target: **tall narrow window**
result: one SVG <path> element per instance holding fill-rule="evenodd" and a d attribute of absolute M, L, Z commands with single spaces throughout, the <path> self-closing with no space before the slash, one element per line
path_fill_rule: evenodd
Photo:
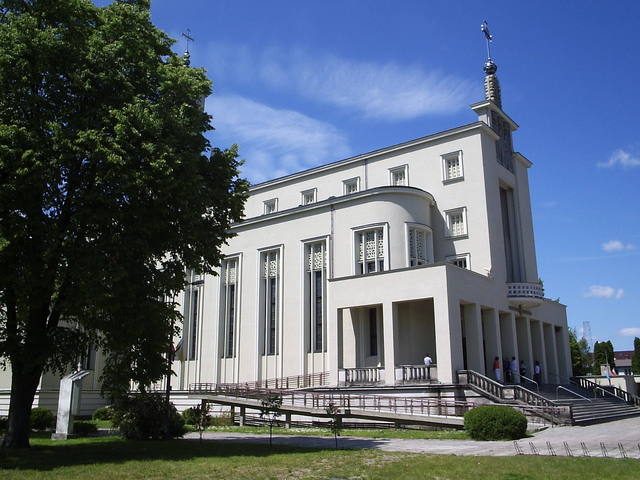
<path fill-rule="evenodd" d="M 377 316 L 377 312 L 376 308 L 370 308 L 369 311 L 369 352 L 370 356 L 378 356 L 378 331 Z"/>
<path fill-rule="evenodd" d="M 326 272 L 326 243 L 323 241 L 319 242 L 305 244 L 305 305 L 308 334 L 307 351 L 316 353 L 326 351 L 325 340 L 325 308 L 324 304 L 325 298 Z"/>
<path fill-rule="evenodd" d="M 415 266 L 427 264 L 432 262 L 432 243 L 431 232 L 424 228 L 416 227 L 408 227 L 408 250 L 409 266 Z"/>
<path fill-rule="evenodd" d="M 372 229 L 356 232 L 356 274 L 364 274 L 382 271 L 385 269 L 384 253 L 384 239 L 383 228 Z"/>
<path fill-rule="evenodd" d="M 236 326 L 237 296 L 238 268 L 238 258 L 231 258 L 223 262 L 223 267 L 222 278 L 223 282 L 221 295 L 223 310 L 223 319 L 222 324 L 224 329 L 223 338 L 223 357 L 228 358 L 233 357 L 235 353 L 234 351 Z"/>
<path fill-rule="evenodd" d="M 274 250 L 262 253 L 261 291 L 263 303 L 261 310 L 262 314 L 263 348 L 263 354 L 268 355 L 273 355 L 278 353 L 277 343 L 278 331 L 279 302 L 280 284 L 280 254 L 279 250 Z"/>
<path fill-rule="evenodd" d="M 198 328 L 199 306 L 199 288 L 194 288 L 191 292 L 191 300 L 190 339 L 188 360 L 195 360 L 197 357 L 197 332 Z"/>

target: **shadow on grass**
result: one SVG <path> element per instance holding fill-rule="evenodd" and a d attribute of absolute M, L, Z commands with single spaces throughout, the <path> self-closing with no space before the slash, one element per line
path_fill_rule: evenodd
<path fill-rule="evenodd" d="M 334 450 L 333 439 L 318 438 L 309 446 L 309 437 L 287 437 L 287 442 L 306 447 L 278 444 L 279 438 L 274 438 L 273 447 L 268 446 L 268 437 L 249 440 L 240 438 L 219 440 L 205 439 L 201 442 L 197 439 L 184 439 L 168 441 L 128 441 L 118 437 L 96 437 L 55 442 L 40 440 L 33 436 L 32 448 L 23 450 L 10 450 L 0 449 L 0 469 L 31 470 L 47 471 L 62 467 L 101 464 L 115 464 L 133 461 L 187 461 L 199 458 L 254 457 L 266 457 L 271 455 L 316 453 L 321 450 Z M 373 448 L 380 442 L 375 439 L 346 439 L 340 439 L 340 449 L 356 449 Z"/>

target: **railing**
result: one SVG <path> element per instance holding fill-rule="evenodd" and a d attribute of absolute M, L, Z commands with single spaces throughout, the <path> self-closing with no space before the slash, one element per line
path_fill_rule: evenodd
<path fill-rule="evenodd" d="M 428 367 L 425 365 L 400 365 L 402 383 L 428 383 L 436 379 L 437 379 L 437 364 L 433 364 Z"/>
<path fill-rule="evenodd" d="M 640 397 L 632 394 L 618 387 L 608 385 L 606 389 L 599 384 L 584 377 L 570 377 L 571 382 L 588 391 L 594 391 L 594 398 L 599 390 L 607 393 L 610 395 L 635 406 L 640 407 Z"/>
<path fill-rule="evenodd" d="M 504 385 L 474 371 L 468 370 L 462 370 L 458 372 L 459 376 L 466 376 L 466 383 L 499 402 L 510 402 L 517 400 L 527 403 L 529 407 L 523 407 L 524 410 L 536 408 L 540 417 L 545 418 L 554 423 L 563 424 L 571 422 L 571 406 L 566 407 L 558 405 L 553 401 L 535 392 L 529 390 L 519 385 Z"/>
<path fill-rule="evenodd" d="M 351 385 L 359 385 L 376 384 L 381 383 L 381 374 L 384 370 L 384 367 L 361 367 L 357 368 L 346 368 L 340 371 L 344 373 L 344 379 L 340 379 L 344 384 Z"/>
<path fill-rule="evenodd" d="M 538 382 L 524 375 L 520 374 L 519 373 L 520 380 L 523 385 L 525 383 L 521 380 L 524 380 L 533 384 L 535 384 L 536 388 L 536 391 L 540 392 L 539 391 L 539 386 Z"/>
<path fill-rule="evenodd" d="M 282 410 L 289 406 L 304 407 L 321 411 L 312 413 L 317 416 L 323 416 L 327 406 L 332 403 L 346 414 L 351 413 L 351 410 L 386 412 L 414 415 L 441 416 L 445 417 L 454 416 L 458 417 L 463 416 L 465 412 L 477 405 L 472 402 L 444 400 L 436 398 L 369 395 L 358 395 L 339 393 L 322 393 L 303 391 L 292 391 L 268 389 L 254 389 L 241 386 L 221 385 L 216 389 L 206 393 L 213 395 L 254 400 L 262 400 L 268 395 L 278 395 L 282 400 Z"/>
<path fill-rule="evenodd" d="M 521 282 L 519 283 L 507 283 L 507 297 L 516 297 L 533 298 L 540 299 L 544 298 L 544 290 L 542 285 L 538 283 Z"/>
<path fill-rule="evenodd" d="M 556 399 L 558 402 L 559 398 L 559 390 L 563 390 L 569 393 L 579 397 L 590 402 L 592 400 L 575 392 L 567 388 L 560 385 L 559 384 L 556 388 Z"/>
<path fill-rule="evenodd" d="M 328 382 L 328 372 L 321 373 L 284 377 L 247 382 L 215 384 L 217 383 L 193 383 L 189 385 L 188 392 L 209 392 L 216 391 L 221 388 L 234 387 L 241 387 L 249 389 L 295 389 L 326 385 Z"/>

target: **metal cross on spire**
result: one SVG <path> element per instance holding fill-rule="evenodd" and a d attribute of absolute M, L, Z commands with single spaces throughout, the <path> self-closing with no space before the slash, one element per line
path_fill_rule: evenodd
<path fill-rule="evenodd" d="M 185 52 L 188 53 L 189 53 L 189 42 L 193 42 L 194 40 L 193 36 L 192 38 L 191 30 L 187 28 L 186 31 L 187 32 L 182 32 L 181 34 L 186 40 L 186 47 Z"/>
<path fill-rule="evenodd" d="M 481 30 L 483 33 L 486 39 L 487 51 L 488 60 L 491 60 L 490 43 L 492 42 L 493 38 L 493 37 L 489 30 L 487 21 L 485 19 L 481 25 Z"/>

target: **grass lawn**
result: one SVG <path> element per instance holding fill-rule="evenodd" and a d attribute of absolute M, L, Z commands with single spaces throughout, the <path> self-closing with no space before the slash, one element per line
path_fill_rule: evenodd
<path fill-rule="evenodd" d="M 634 460 L 546 457 L 464 457 L 382 452 L 374 450 L 314 450 L 277 446 L 243 444 L 181 440 L 166 442 L 129 442 L 116 437 L 103 437 L 55 442 L 44 439 L 34 439 L 28 451 L 0 451 L 0 479 L 63 479 L 67 480 L 130 479 L 322 479 L 429 479 L 478 480 L 581 479 L 638 479 L 640 472 L 640 462 Z"/>
<path fill-rule="evenodd" d="M 463 430 L 447 430 L 437 431 L 406 429 L 356 429 L 342 429 L 340 435 L 345 436 L 372 438 L 407 439 L 470 439 L 469 435 Z M 298 436 L 302 435 L 315 436 L 333 436 L 333 434 L 328 428 L 285 428 L 273 427 L 273 434 L 284 435 L 293 435 Z M 263 427 L 215 426 L 217 427 L 209 427 L 206 431 L 219 432 L 247 433 L 258 434 L 269 434 L 269 427 Z"/>

